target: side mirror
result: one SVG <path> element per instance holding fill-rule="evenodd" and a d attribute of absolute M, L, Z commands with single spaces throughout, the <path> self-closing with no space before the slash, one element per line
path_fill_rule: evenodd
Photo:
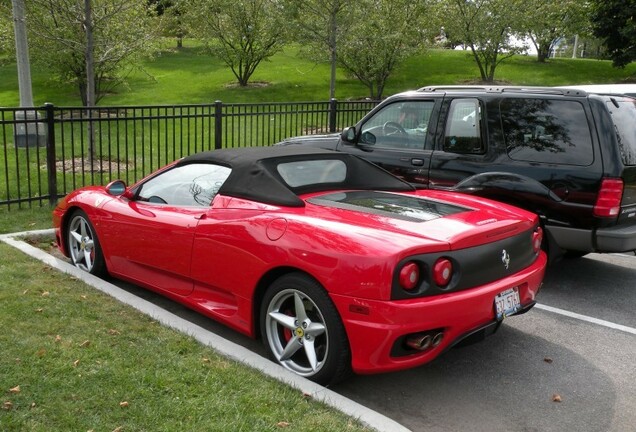
<path fill-rule="evenodd" d="M 377 140 L 375 135 L 372 133 L 367 131 L 363 133 L 361 137 L 360 144 L 373 145 L 375 145 Z"/>
<path fill-rule="evenodd" d="M 128 189 L 125 183 L 121 180 L 116 180 L 109 183 L 105 188 L 108 194 L 118 197 L 123 196 L 130 199 L 130 194 Z"/>
<path fill-rule="evenodd" d="M 354 143 L 356 136 L 357 132 L 354 126 L 350 127 L 348 127 L 344 129 L 343 130 L 340 136 L 341 136 L 341 140 L 348 143 Z"/>

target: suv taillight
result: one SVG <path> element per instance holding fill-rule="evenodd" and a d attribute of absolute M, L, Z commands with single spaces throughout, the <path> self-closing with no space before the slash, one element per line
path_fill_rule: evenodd
<path fill-rule="evenodd" d="M 594 215 L 600 217 L 614 217 L 619 214 L 620 206 L 623 193 L 623 179 L 603 179 L 594 208 Z"/>

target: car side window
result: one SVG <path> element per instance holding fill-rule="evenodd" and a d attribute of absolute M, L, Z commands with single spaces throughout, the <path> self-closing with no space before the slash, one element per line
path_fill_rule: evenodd
<path fill-rule="evenodd" d="M 478 99 L 468 98 L 470 99 L 458 99 L 452 100 L 447 118 L 443 148 L 446 152 L 473 154 L 480 154 L 485 152 L 485 147 L 481 132 L 481 116 L 482 110 Z"/>
<path fill-rule="evenodd" d="M 636 128 L 633 127 L 636 122 L 636 102 L 632 100 L 628 100 L 624 98 L 613 98 L 607 104 L 608 110 L 612 117 L 621 154 L 624 164 L 632 166 L 636 165 Z"/>
<path fill-rule="evenodd" d="M 502 100 L 500 105 L 501 119 L 505 143 L 509 157 L 513 160 L 586 166 L 591 164 L 594 159 L 592 139 L 583 105 L 577 101 L 523 98 L 510 98 Z"/>
<path fill-rule="evenodd" d="M 384 148 L 403 149 L 424 149 L 430 120 L 434 105 L 434 101 L 407 101 L 405 102 L 396 102 L 388 105 L 376 113 L 362 126 L 361 131 L 360 143 Z"/>
<path fill-rule="evenodd" d="M 195 163 L 175 167 L 163 172 L 144 183 L 138 192 L 137 198 L 142 201 L 157 204 L 165 204 L 177 206 L 197 206 L 208 207 L 231 172 L 230 168 L 214 164 Z"/>

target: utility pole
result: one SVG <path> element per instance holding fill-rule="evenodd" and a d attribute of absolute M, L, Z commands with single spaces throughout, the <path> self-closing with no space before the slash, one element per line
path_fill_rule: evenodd
<path fill-rule="evenodd" d="M 579 35 L 577 34 L 576 33 L 574 42 L 572 58 L 575 59 L 577 58 L 577 53 L 579 41 Z"/>
<path fill-rule="evenodd" d="M 16 49 L 18 80 L 20 101 L 20 105 L 23 109 L 15 111 L 14 118 L 16 122 L 14 125 L 14 145 L 17 147 L 46 146 L 46 130 L 43 123 L 38 123 L 39 115 L 35 109 L 26 109 L 34 106 L 33 99 L 29 57 L 27 36 L 25 7 L 24 0 L 12 0 L 12 9 L 14 24 L 14 30 Z"/>
<path fill-rule="evenodd" d="M 16 49 L 17 65 L 20 102 L 20 107 L 33 107 L 33 100 L 29 59 L 28 44 L 27 40 L 26 23 L 24 0 L 12 0 L 12 8 L 14 24 L 14 29 Z"/>

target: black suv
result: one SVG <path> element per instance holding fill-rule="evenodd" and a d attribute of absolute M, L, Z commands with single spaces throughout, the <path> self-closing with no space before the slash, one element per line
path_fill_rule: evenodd
<path fill-rule="evenodd" d="M 533 211 L 540 216 L 546 233 L 547 249 L 552 260 L 564 254 L 579 256 L 589 252 L 623 252 L 636 250 L 636 99 L 619 95 L 606 95 L 565 88 L 479 87 L 453 87 L 428 87 L 395 95 L 382 102 L 356 125 L 345 129 L 341 134 L 290 138 L 281 144 L 306 144 L 355 154 L 370 160 L 419 187 L 460 191 L 494 199 Z"/>

